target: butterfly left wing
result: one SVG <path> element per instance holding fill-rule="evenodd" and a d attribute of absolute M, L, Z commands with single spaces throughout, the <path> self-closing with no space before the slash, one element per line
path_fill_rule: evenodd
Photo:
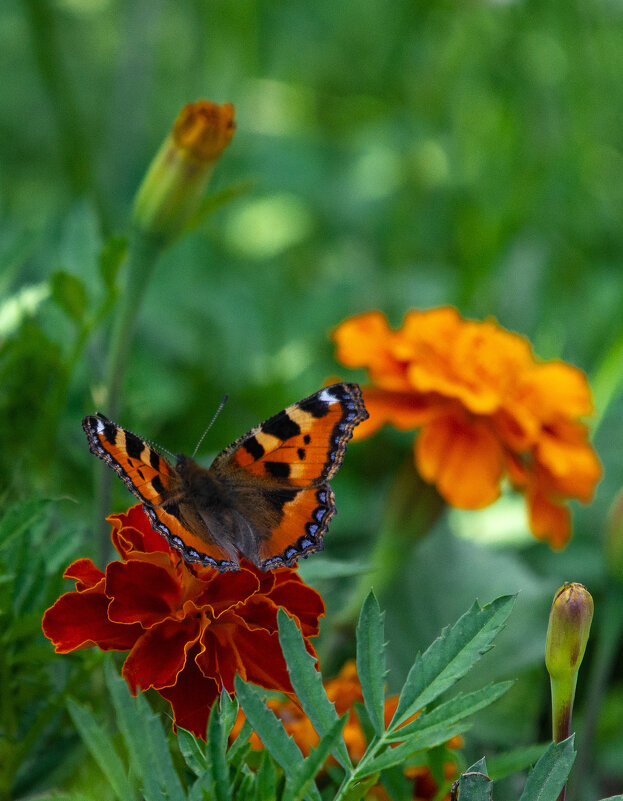
<path fill-rule="evenodd" d="M 179 486 L 179 478 L 171 464 L 144 440 L 98 413 L 98 416 L 89 416 L 83 419 L 82 425 L 89 441 L 90 451 L 106 462 L 111 468 L 115 470 L 131 492 L 142 502 L 150 506 L 158 506 L 177 493 Z"/>
<path fill-rule="evenodd" d="M 334 494 L 328 483 L 342 464 L 347 444 L 356 425 L 368 417 L 359 386 L 355 384 L 342 383 L 327 387 L 292 405 L 250 431 L 217 456 L 209 470 L 232 485 L 252 486 L 257 505 L 246 504 L 242 513 L 256 531 L 265 531 L 257 546 L 261 567 L 265 569 L 294 564 L 298 558 L 323 548 L 323 538 L 331 518 L 335 513 Z M 271 521 L 268 532 L 264 523 L 267 518 Z"/>

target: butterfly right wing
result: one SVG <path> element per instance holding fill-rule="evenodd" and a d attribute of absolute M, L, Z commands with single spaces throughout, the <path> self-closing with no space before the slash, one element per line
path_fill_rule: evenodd
<path fill-rule="evenodd" d="M 90 451 L 106 462 L 115 471 L 134 495 L 148 507 L 160 506 L 180 492 L 180 478 L 171 464 L 147 443 L 139 437 L 115 424 L 99 412 L 98 415 L 84 418 L 82 425 L 89 441 Z"/>

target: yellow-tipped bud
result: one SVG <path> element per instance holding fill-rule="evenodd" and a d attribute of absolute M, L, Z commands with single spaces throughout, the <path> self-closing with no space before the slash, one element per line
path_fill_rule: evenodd
<path fill-rule="evenodd" d="M 545 652 L 545 663 L 551 679 L 553 738 L 559 743 L 571 734 L 571 718 L 578 673 L 588 641 L 593 614 L 593 599 L 584 586 L 578 583 L 567 583 L 557 591 L 553 601 L 550 613 Z"/>
<path fill-rule="evenodd" d="M 133 223 L 144 234 L 155 237 L 166 243 L 181 233 L 189 219 L 198 209 L 214 167 L 221 155 L 232 139 L 235 129 L 233 104 L 220 105 L 204 100 L 183 107 L 171 130 L 151 164 L 136 195 L 134 206 Z"/>

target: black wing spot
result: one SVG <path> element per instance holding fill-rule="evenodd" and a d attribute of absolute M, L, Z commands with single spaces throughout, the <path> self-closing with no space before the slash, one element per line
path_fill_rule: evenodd
<path fill-rule="evenodd" d="M 302 410 L 310 414 L 315 418 L 320 418 L 325 416 L 329 413 L 330 405 L 327 401 L 322 400 L 316 395 L 308 398 L 300 402 L 299 405 Z"/>
<path fill-rule="evenodd" d="M 151 481 L 151 485 L 155 492 L 162 496 L 165 490 L 162 482 L 160 476 L 155 476 Z"/>
<path fill-rule="evenodd" d="M 300 460 L 304 460 L 306 455 L 306 453 L 305 449 L 301 447 L 297 449 L 297 453 L 298 457 Z"/>
<path fill-rule="evenodd" d="M 265 449 L 257 439 L 255 436 L 250 436 L 249 439 L 244 442 L 243 446 L 248 453 L 252 456 L 255 461 L 259 459 L 265 454 Z"/>
<path fill-rule="evenodd" d="M 303 440 L 304 438 L 304 443 L 308 445 L 311 441 L 311 437 L 309 434 L 305 434 Z"/>
<path fill-rule="evenodd" d="M 262 432 L 272 435 L 283 441 L 299 435 L 301 432 L 300 427 L 295 421 L 294 422 L 284 410 L 268 420 L 261 427 Z"/>
<path fill-rule="evenodd" d="M 134 434 L 126 431 L 125 436 L 125 448 L 127 453 L 130 458 L 139 459 L 145 447 L 145 443 Z"/>
<path fill-rule="evenodd" d="M 150 452 L 150 463 L 153 468 L 158 471 L 160 470 L 160 456 L 155 450 L 151 449 Z"/>
<path fill-rule="evenodd" d="M 276 478 L 288 478 L 290 474 L 290 467 L 288 463 L 284 462 L 265 461 L 264 464 L 268 473 L 272 476 Z"/>

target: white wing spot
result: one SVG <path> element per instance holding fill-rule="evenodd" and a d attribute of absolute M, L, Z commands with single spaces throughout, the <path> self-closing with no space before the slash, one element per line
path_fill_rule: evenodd
<path fill-rule="evenodd" d="M 318 399 L 326 403 L 334 403 L 337 399 L 329 390 L 325 388 L 325 389 L 318 393 Z"/>
<path fill-rule="evenodd" d="M 101 433 L 104 429 L 105 426 L 103 421 L 101 420 L 102 419 L 96 418 L 96 426 L 98 433 Z"/>

